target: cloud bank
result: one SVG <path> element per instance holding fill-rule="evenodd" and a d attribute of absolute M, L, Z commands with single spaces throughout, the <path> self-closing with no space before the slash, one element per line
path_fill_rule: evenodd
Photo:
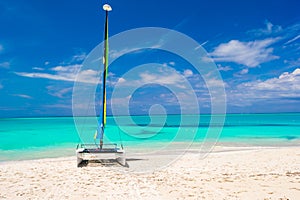
<path fill-rule="evenodd" d="M 250 67 L 256 67 L 263 63 L 274 60 L 279 58 L 279 56 L 273 55 L 273 48 L 269 47 L 277 41 L 278 41 L 278 38 L 267 38 L 269 39 L 251 41 L 249 42 L 242 42 L 238 40 L 232 40 L 227 43 L 223 43 L 216 47 L 213 52 L 210 53 L 210 55 L 215 61 L 226 62 L 232 62 Z"/>

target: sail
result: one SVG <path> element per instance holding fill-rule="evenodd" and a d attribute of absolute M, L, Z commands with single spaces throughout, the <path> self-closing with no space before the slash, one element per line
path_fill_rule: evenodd
<path fill-rule="evenodd" d="M 104 40 L 105 41 L 104 48 L 104 54 L 103 63 L 104 67 L 103 76 L 103 116 L 102 114 L 103 118 L 102 123 L 105 128 L 106 120 L 106 86 L 106 80 L 108 72 L 108 52 L 109 54 L 108 45 L 108 11 L 106 11 L 105 31 L 105 35 Z"/>
<path fill-rule="evenodd" d="M 102 87 L 103 85 L 102 94 L 102 114 L 100 114 L 100 116 L 98 126 L 94 136 L 94 139 L 100 139 L 100 146 L 102 142 L 103 144 L 104 128 L 105 130 L 106 121 L 106 117 L 107 113 L 106 112 L 107 108 L 106 97 L 106 81 L 108 73 L 108 57 L 109 53 L 108 44 L 108 11 L 112 10 L 110 9 L 112 8 L 108 5 L 104 5 L 103 8 L 106 12 L 105 23 L 104 44 L 104 48 L 103 65 L 103 80 Z M 110 7 L 105 7 L 105 6 L 109 6 Z"/>

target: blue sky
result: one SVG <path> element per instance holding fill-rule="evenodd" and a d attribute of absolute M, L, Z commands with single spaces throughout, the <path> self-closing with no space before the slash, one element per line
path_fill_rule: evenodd
<path fill-rule="evenodd" d="M 223 78 L 227 97 L 227 111 L 231 113 L 296 112 L 300 112 L 300 2 L 295 0 L 260 1 L 256 0 L 242 1 L 215 1 L 188 0 L 184 1 L 164 1 L 112 0 L 108 1 L 114 9 L 110 14 L 110 36 L 130 29 L 142 27 L 161 27 L 175 30 L 184 33 L 198 42 L 209 54 L 214 60 Z M 0 117 L 37 116 L 61 116 L 72 115 L 72 94 L 73 82 L 77 71 L 86 57 L 103 39 L 104 12 L 102 10 L 103 1 L 93 0 L 86 1 L 80 0 L 69 1 L 47 0 L 40 1 L 36 0 L 1 0 L 0 5 Z M 134 55 L 127 55 L 119 59 L 110 66 L 111 74 L 109 81 L 119 80 L 123 73 L 129 70 L 135 65 L 153 61 L 172 67 L 187 78 L 194 87 L 198 86 L 195 72 L 191 66 L 183 60 L 167 53 L 159 51 L 151 51 L 142 56 L 138 54 Z M 165 106 L 168 113 L 179 113 L 179 106 L 175 96 L 163 86 L 155 85 L 146 85 L 132 94 L 130 102 L 130 110 L 132 114 L 144 114 L 153 103 L 161 103 Z M 210 112 L 210 102 L 204 98 L 210 95 L 198 91 L 199 103 L 203 112 Z M 177 84 L 175 80 L 168 83 Z M 111 85 L 108 92 L 113 91 Z M 118 68 L 121 64 L 123 69 Z"/>

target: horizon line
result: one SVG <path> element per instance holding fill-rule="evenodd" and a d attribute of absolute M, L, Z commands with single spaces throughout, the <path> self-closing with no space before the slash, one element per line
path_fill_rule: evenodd
<path fill-rule="evenodd" d="M 241 113 L 237 112 L 227 113 L 213 113 L 215 114 L 207 113 L 199 113 L 199 115 L 218 115 L 237 114 L 243 114 L 247 115 L 254 114 L 252 115 L 258 114 L 262 115 L 263 114 L 300 114 L 300 112 L 298 111 L 296 112 L 262 112 L 260 113 L 256 112 L 250 113 L 252 112 L 245 112 Z M 100 117 L 98 116 L 82 116 L 64 115 L 50 115 L 48 116 L 9 116 L 7 117 L 1 116 L 0 119 L 17 118 L 51 118 L 58 117 L 56 118 L 63 117 L 74 117 L 72 118 L 79 117 Z M 111 117 L 116 116 L 116 117 L 129 116 L 149 116 L 149 114 L 133 114 L 131 115 L 107 115 L 107 117 Z M 166 114 L 169 115 L 196 115 L 198 114 L 189 113 L 191 114 L 186 113 L 188 114 Z M 159 116 L 164 114 L 154 114 L 150 116 Z"/>

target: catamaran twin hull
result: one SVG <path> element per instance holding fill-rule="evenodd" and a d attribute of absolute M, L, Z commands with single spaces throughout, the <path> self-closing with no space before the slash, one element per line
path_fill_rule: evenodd
<path fill-rule="evenodd" d="M 126 166 L 126 159 L 125 152 L 123 149 L 115 148 L 101 148 L 103 149 L 97 148 L 78 148 L 76 151 L 77 161 L 77 165 L 78 167 L 83 163 L 87 161 L 107 160 L 111 159 L 115 159 L 120 165 L 125 166 Z"/>

